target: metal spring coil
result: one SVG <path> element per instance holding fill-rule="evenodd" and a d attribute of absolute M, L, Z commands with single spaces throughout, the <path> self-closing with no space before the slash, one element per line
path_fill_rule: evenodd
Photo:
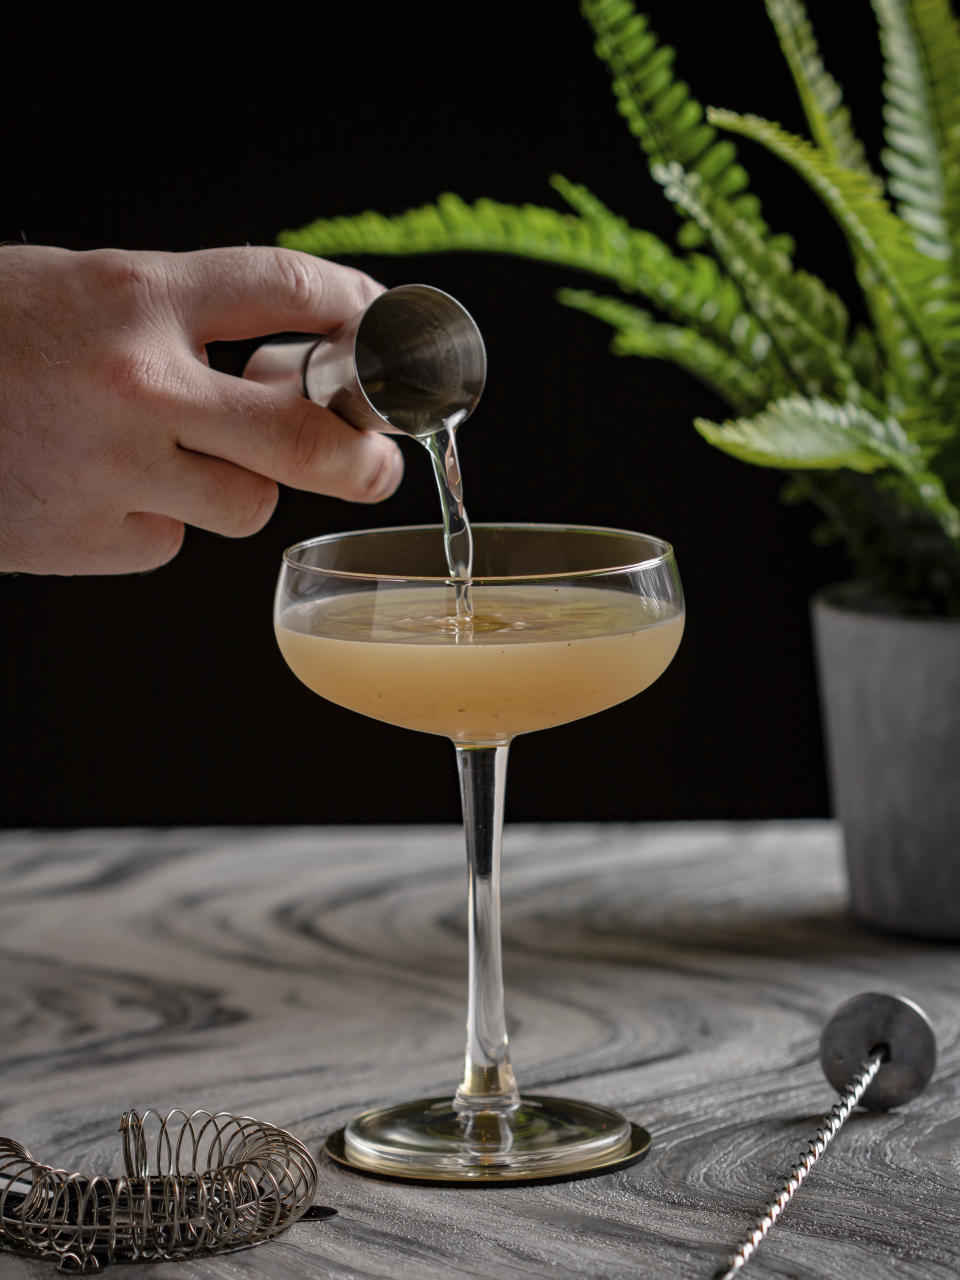
<path fill-rule="evenodd" d="M 154 1110 L 125 1112 L 121 1120 L 125 1174 L 119 1178 L 70 1172 L 37 1162 L 22 1144 L 0 1137 L 0 1246 L 38 1256 L 58 1259 L 61 1271 L 94 1272 L 117 1260 L 176 1260 L 203 1251 L 221 1251 L 254 1245 L 289 1227 L 310 1207 L 317 1185 L 318 1167 L 307 1149 L 286 1131 L 247 1117 L 199 1110 L 189 1113 L 177 1107 L 164 1115 Z"/>

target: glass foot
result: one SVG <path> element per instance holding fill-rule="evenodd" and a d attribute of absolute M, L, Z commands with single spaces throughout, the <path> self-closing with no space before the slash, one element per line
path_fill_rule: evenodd
<path fill-rule="evenodd" d="M 327 1140 L 326 1151 L 336 1162 L 358 1171 L 414 1181 L 476 1184 L 563 1179 L 622 1168 L 640 1159 L 649 1150 L 650 1135 L 610 1109 L 564 1098 L 527 1095 L 512 1112 L 483 1111 L 470 1115 L 456 1111 L 450 1098 L 427 1099 L 362 1114 Z"/>

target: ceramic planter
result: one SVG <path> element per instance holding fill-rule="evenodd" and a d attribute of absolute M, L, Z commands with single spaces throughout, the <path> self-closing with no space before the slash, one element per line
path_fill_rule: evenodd
<path fill-rule="evenodd" d="M 916 618 L 866 612 L 850 603 L 850 588 L 834 587 L 815 596 L 812 609 L 824 726 L 834 809 L 843 827 L 852 911 L 863 922 L 902 934 L 960 940 L 960 619 Z"/>

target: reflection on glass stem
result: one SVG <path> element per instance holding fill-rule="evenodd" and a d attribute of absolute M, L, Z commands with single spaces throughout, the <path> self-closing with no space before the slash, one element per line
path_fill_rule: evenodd
<path fill-rule="evenodd" d="M 503 1113 L 515 1110 L 521 1101 L 510 1059 L 505 1017 L 501 943 L 500 898 L 501 850 L 508 744 L 457 748 L 468 867 L 468 907 L 469 959 L 467 1041 L 463 1079 L 454 1098 L 454 1106 L 461 1115 L 493 1110 Z"/>

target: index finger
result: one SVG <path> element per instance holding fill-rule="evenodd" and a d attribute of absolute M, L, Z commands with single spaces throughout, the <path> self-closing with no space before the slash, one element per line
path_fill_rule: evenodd
<path fill-rule="evenodd" d="M 270 246 L 237 246 L 170 255 L 169 289 L 192 338 L 202 343 L 221 340 L 235 340 L 288 331 L 325 334 L 363 310 L 384 288 L 361 271 L 296 251 Z"/>

